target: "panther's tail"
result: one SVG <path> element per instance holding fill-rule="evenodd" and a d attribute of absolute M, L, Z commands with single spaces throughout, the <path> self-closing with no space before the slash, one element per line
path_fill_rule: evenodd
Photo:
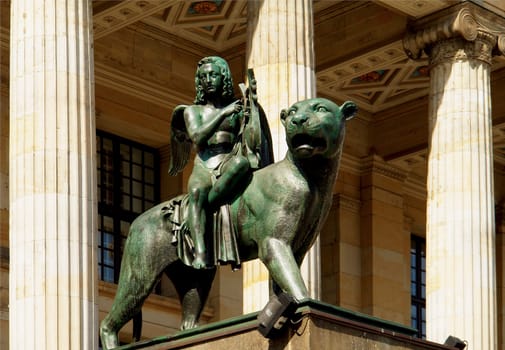
<path fill-rule="evenodd" d="M 133 322 L 132 342 L 136 342 L 140 341 L 141 337 L 142 325 L 142 311 L 140 311 L 134 315 L 132 320 Z"/>

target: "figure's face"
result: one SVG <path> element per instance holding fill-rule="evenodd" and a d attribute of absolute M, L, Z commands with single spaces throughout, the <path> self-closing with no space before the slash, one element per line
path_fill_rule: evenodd
<path fill-rule="evenodd" d="M 198 74 L 199 75 L 200 83 L 205 93 L 208 94 L 218 93 L 221 91 L 223 84 L 223 79 L 220 68 L 216 64 L 210 63 L 206 63 L 200 67 Z"/>

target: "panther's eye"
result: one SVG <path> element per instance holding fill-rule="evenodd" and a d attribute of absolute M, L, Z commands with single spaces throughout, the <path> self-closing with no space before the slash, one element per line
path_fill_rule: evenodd
<path fill-rule="evenodd" d="M 288 115 L 292 115 L 291 116 L 295 114 L 296 112 L 296 110 L 295 109 L 291 109 L 290 111 L 289 109 Z"/>
<path fill-rule="evenodd" d="M 328 110 L 326 107 L 322 106 L 318 106 L 316 110 L 318 112 L 327 112 Z"/>

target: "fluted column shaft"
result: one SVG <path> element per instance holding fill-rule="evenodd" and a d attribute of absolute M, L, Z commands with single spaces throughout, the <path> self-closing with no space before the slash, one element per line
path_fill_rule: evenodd
<path fill-rule="evenodd" d="M 315 97 L 315 85 L 313 35 L 313 17 L 311 0 L 261 0 L 248 2 L 248 39 L 247 66 L 254 69 L 258 88 L 258 100 L 263 107 L 267 116 L 272 134 L 272 138 L 275 160 L 279 160 L 285 157 L 287 149 L 284 130 L 279 117 L 281 110 L 300 100 Z M 244 265 L 244 312 L 250 312 L 262 308 L 268 299 L 268 275 L 262 266 L 251 267 L 254 262 Z M 320 286 L 320 248 L 319 239 L 305 258 L 302 270 L 307 287 L 312 297 L 319 298 Z"/>
<path fill-rule="evenodd" d="M 275 160 L 283 159 L 287 150 L 284 128 L 280 122 L 279 114 L 281 110 L 300 100 L 315 97 L 316 91 L 315 85 L 313 35 L 313 24 L 312 1 L 308 0 L 262 0 L 248 2 L 248 37 L 247 66 L 254 69 L 257 81 L 259 102 L 263 107 L 268 119 L 272 134 Z"/>
<path fill-rule="evenodd" d="M 488 63 L 470 58 L 453 61 L 442 61 L 433 66 L 431 71 L 430 106 L 430 149 L 428 162 L 427 245 L 427 334 L 430 339 L 442 341 L 450 334 L 466 339 L 474 349 L 496 349 L 496 300 L 494 242 L 494 206 L 492 132 L 490 93 L 490 67 Z M 461 39 L 455 39 L 435 45 L 434 54 L 440 50 L 465 50 L 468 43 Z"/>
<path fill-rule="evenodd" d="M 92 14 L 89 0 L 11 0 L 10 81 L 11 90 L 10 111 L 10 175 L 9 180 L 10 200 L 10 349 L 63 349 L 97 349 L 97 316 L 96 205 L 95 128 L 91 29 Z"/>
<path fill-rule="evenodd" d="M 492 128 L 490 78 L 492 50 L 501 49 L 496 31 L 491 29 L 489 18 L 476 7 L 465 5 L 460 9 L 435 23 L 430 24 L 404 40 L 407 52 L 412 57 L 419 56 L 419 48 L 425 49 L 430 58 L 430 93 L 429 126 L 430 131 L 427 188 L 427 292 L 426 296 L 427 318 L 427 338 L 442 343 L 450 334 L 466 340 L 470 349 L 497 349 L 496 287 Z"/>

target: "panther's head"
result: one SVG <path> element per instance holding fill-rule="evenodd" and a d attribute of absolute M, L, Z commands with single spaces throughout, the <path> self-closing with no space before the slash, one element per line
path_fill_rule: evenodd
<path fill-rule="evenodd" d="M 345 122 L 353 117 L 357 111 L 357 107 L 354 102 L 346 101 L 341 107 L 327 99 L 321 98 L 314 98 L 297 102 L 288 109 L 282 110 L 281 115 L 281 119 L 286 131 L 286 138 L 289 150 L 294 157 L 299 158 L 309 158 L 319 154 L 325 158 L 331 158 L 337 156 L 341 149 L 344 136 Z"/>

